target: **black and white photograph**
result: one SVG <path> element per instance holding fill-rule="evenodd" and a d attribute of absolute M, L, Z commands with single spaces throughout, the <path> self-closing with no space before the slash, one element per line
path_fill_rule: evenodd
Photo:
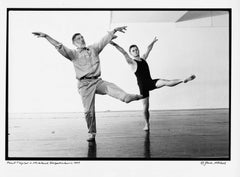
<path fill-rule="evenodd" d="M 100 158 L 153 159 L 230 159 L 229 118 L 230 82 L 230 52 L 229 48 L 231 11 L 227 9 L 170 10 L 156 9 L 152 10 L 142 9 L 135 10 L 117 9 L 91 9 L 87 10 L 81 9 L 8 9 L 8 121 L 8 139 L 7 158 L 39 158 L 63 158 L 96 159 Z"/>
<path fill-rule="evenodd" d="M 2 82 L 4 103 L 3 107 L 1 161 L 4 175 L 14 177 L 15 170 L 28 172 L 28 176 L 40 171 L 37 176 L 63 175 L 64 168 L 70 177 L 79 175 L 100 176 L 175 176 L 210 175 L 225 176 L 231 172 L 234 177 L 239 175 L 237 168 L 239 161 L 237 148 L 239 145 L 237 128 L 239 124 L 236 99 L 240 95 L 235 93 L 239 85 L 235 82 L 238 70 L 236 69 L 237 45 L 239 22 L 235 21 L 238 9 L 228 5 L 214 6 L 154 6 L 150 8 L 140 5 L 136 7 L 132 4 L 128 7 L 104 5 L 88 6 L 65 6 L 61 4 L 35 5 L 9 5 L 5 2 L 6 7 L 2 6 L 1 11 L 4 15 L 1 37 L 3 37 L 1 53 L 4 71 L 2 71 L 4 78 Z M 63 168 L 57 172 L 51 167 Z M 43 173 L 39 168 L 48 170 Z"/>

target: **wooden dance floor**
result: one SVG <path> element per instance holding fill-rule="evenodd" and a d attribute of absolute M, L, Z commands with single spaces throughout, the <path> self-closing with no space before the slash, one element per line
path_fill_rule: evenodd
<path fill-rule="evenodd" d="M 228 159 L 230 155 L 229 152 L 229 109 L 200 109 L 198 110 L 187 110 L 151 111 L 151 129 L 148 134 L 142 130 L 144 123 L 141 111 L 107 112 L 97 112 L 97 135 L 95 143 L 89 143 L 86 141 L 87 135 L 87 129 L 83 113 L 60 113 L 38 114 L 10 114 L 8 125 L 8 155 L 9 159 L 13 158 L 34 158 L 71 159 L 102 159 L 106 158 L 113 159 L 129 158 L 136 159 L 192 159 L 219 158 Z"/>

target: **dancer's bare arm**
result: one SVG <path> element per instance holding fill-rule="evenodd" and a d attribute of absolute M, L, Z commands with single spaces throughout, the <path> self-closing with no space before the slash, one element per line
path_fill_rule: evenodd
<path fill-rule="evenodd" d="M 71 60 L 72 60 L 73 56 L 73 51 L 65 46 L 61 43 L 54 39 L 48 35 L 44 33 L 40 32 L 32 32 L 32 34 L 38 37 L 39 39 L 39 37 L 47 39 L 48 42 L 58 49 L 59 53 L 60 53 L 65 57 Z"/>
<path fill-rule="evenodd" d="M 150 52 L 152 50 L 153 46 L 155 43 L 155 42 L 159 41 L 158 40 L 156 36 L 152 42 L 151 42 L 147 48 L 147 49 L 146 53 L 141 57 L 146 60 L 147 59 Z"/>
<path fill-rule="evenodd" d="M 56 47 L 60 45 L 61 45 L 61 43 L 57 41 L 48 35 L 44 33 L 40 32 L 35 32 L 31 33 L 33 34 L 39 38 L 40 37 L 47 39 L 52 45 Z"/>
<path fill-rule="evenodd" d="M 126 51 L 116 43 L 112 41 L 110 41 L 110 44 L 114 46 L 114 48 L 115 46 L 117 50 L 121 52 L 124 56 L 127 62 L 127 63 L 131 65 L 132 64 L 134 64 L 133 60 L 132 60 Z"/>

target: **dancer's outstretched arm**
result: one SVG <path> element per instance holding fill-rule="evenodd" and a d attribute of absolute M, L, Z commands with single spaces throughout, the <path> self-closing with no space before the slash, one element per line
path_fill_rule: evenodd
<path fill-rule="evenodd" d="M 124 56 L 127 62 L 127 63 L 131 65 L 132 64 L 134 64 L 134 62 L 130 57 L 126 51 L 116 43 L 112 41 L 110 41 L 110 44 L 116 47 L 116 49 L 118 49 Z"/>
<path fill-rule="evenodd" d="M 47 39 L 47 41 L 55 47 L 56 47 L 56 48 L 58 51 L 60 53 L 65 57 L 71 60 L 72 60 L 73 56 L 74 55 L 72 50 L 68 48 L 61 43 L 54 39 L 48 35 L 44 33 L 40 32 L 33 32 L 31 33 L 38 37 L 41 37 Z"/>
<path fill-rule="evenodd" d="M 56 46 L 60 45 L 60 43 L 48 35 L 44 33 L 40 32 L 32 32 L 32 34 L 38 37 L 46 38 L 52 45 L 56 47 Z"/>
<path fill-rule="evenodd" d="M 154 43 L 155 45 L 155 42 L 159 41 L 158 40 L 156 36 L 152 42 L 151 42 L 147 48 L 147 50 L 145 54 L 140 58 L 142 58 L 146 60 L 149 54 L 153 47 Z"/>

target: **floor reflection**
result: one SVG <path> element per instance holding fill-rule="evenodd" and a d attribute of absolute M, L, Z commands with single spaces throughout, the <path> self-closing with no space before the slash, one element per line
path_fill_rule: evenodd
<path fill-rule="evenodd" d="M 89 142 L 88 147 L 88 155 L 87 153 L 88 157 L 89 158 L 96 158 L 97 156 L 97 146 L 96 141 L 92 141 L 94 142 Z"/>
<path fill-rule="evenodd" d="M 145 132 L 144 148 L 144 157 L 147 158 L 151 158 L 150 143 L 150 132 L 148 131 Z"/>

